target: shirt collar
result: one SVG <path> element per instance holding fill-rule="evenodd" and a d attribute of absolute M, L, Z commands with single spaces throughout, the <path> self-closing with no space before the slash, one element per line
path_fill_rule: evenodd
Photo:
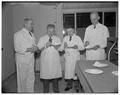
<path fill-rule="evenodd" d="M 74 34 L 70 37 L 74 37 L 76 35 Z"/>
<path fill-rule="evenodd" d="M 52 36 L 50 37 L 52 38 L 56 36 L 54 35 Z M 48 38 L 51 38 L 49 37 L 51 36 L 47 35 Z"/>
<path fill-rule="evenodd" d="M 31 34 L 33 37 L 33 33 L 28 31 L 27 29 L 23 28 L 22 30 L 29 34 Z"/>
<path fill-rule="evenodd" d="M 100 25 L 99 21 L 96 25 L 96 27 Z M 93 27 L 94 29 L 94 25 L 92 25 Z"/>
<path fill-rule="evenodd" d="M 26 33 L 30 33 L 29 32 L 27 29 L 23 28 L 22 30 L 26 32 Z"/>

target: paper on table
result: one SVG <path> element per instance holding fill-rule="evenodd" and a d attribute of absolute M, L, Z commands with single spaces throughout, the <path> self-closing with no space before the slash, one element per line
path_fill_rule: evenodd
<path fill-rule="evenodd" d="M 118 76 L 118 71 L 112 71 L 112 74 Z"/>
<path fill-rule="evenodd" d="M 54 41 L 53 40 L 52 45 L 60 45 L 60 42 Z"/>
<path fill-rule="evenodd" d="M 85 72 L 92 74 L 99 74 L 103 73 L 103 71 L 99 69 L 86 69 Z"/>
<path fill-rule="evenodd" d="M 105 63 L 103 63 L 96 61 L 93 65 L 93 66 L 98 67 L 107 67 L 109 65 Z"/>

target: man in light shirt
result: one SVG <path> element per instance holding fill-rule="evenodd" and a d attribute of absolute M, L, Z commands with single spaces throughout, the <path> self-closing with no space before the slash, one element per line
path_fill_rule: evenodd
<path fill-rule="evenodd" d="M 17 88 L 18 92 L 34 92 L 34 82 L 35 78 L 34 73 L 34 52 L 38 50 L 38 48 L 36 47 L 34 34 L 32 33 L 34 32 L 33 29 L 33 20 L 30 18 L 25 18 L 24 21 L 24 28 L 14 34 L 14 44 L 16 59 L 17 75 Z"/>
<path fill-rule="evenodd" d="M 44 93 L 48 93 L 49 91 L 49 85 L 51 80 L 53 84 L 53 92 L 57 93 L 59 92 L 58 81 L 59 78 L 62 77 L 61 65 L 60 60 L 60 56 L 58 50 L 58 49 L 61 44 L 61 40 L 60 42 L 59 36 L 58 38 L 55 34 L 55 26 L 52 24 L 48 24 L 47 29 L 47 34 L 45 36 L 41 37 L 38 43 L 38 47 L 42 52 L 41 51 L 40 64 L 40 78 L 43 79 L 43 83 Z"/>
<path fill-rule="evenodd" d="M 65 61 L 65 80 L 67 81 L 67 85 L 65 89 L 65 91 L 67 91 L 71 89 L 72 89 L 73 81 L 74 80 L 76 85 L 78 85 L 78 82 L 77 77 L 75 73 L 75 67 L 77 60 L 80 60 L 80 55 L 79 50 L 84 50 L 84 46 L 82 41 L 80 37 L 76 35 L 74 29 L 70 26 L 69 25 L 66 29 L 66 31 L 68 35 L 64 37 L 61 47 L 59 49 L 60 51 L 65 50 L 65 55 L 64 53 Z M 78 92 L 78 89 L 75 90 Z"/>
<path fill-rule="evenodd" d="M 106 46 L 107 48 L 107 38 L 109 37 L 109 33 L 108 28 L 104 25 L 100 23 L 99 22 L 100 17 L 99 16 L 97 12 L 92 12 L 90 15 L 90 17 L 92 25 L 91 25 L 86 28 L 84 40 L 84 44 L 86 48 L 86 60 L 105 60 L 106 56 L 105 51 Z"/>

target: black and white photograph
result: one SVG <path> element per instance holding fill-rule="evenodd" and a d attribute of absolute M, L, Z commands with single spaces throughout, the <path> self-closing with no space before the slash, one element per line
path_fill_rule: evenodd
<path fill-rule="evenodd" d="M 119 85 L 118 70 L 119 72 L 118 49 L 119 13 L 119 1 L 99 1 L 94 1 L 1 1 L 1 40 L 2 38 L 1 45 L 1 93 L 13 93 L 20 94 L 18 93 L 27 94 L 33 93 L 42 94 L 46 93 L 59 94 L 57 93 L 64 94 L 88 94 L 86 93 L 93 94 L 107 94 L 105 93 L 118 94 L 119 92 Z"/>

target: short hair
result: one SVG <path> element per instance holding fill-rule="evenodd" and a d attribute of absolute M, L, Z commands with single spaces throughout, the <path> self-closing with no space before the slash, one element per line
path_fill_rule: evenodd
<path fill-rule="evenodd" d="M 74 27 L 70 25 L 69 25 L 67 26 L 66 26 L 65 30 L 72 30 L 75 34 Z"/>
<path fill-rule="evenodd" d="M 47 28 L 55 28 L 55 25 L 53 24 L 49 24 L 48 23 Z"/>
<path fill-rule="evenodd" d="M 26 23 L 33 20 L 32 18 L 24 18 L 24 23 Z"/>
<path fill-rule="evenodd" d="M 98 17 L 99 17 L 99 13 L 95 11 L 94 11 L 90 13 L 90 15 L 94 14 Z"/>

